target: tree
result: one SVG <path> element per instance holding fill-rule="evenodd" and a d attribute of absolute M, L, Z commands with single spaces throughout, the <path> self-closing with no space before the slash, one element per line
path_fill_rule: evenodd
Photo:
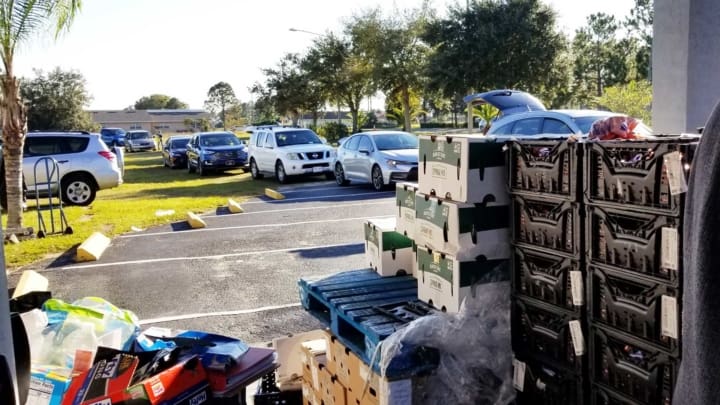
<path fill-rule="evenodd" d="M 410 95 L 413 90 L 418 91 L 424 87 L 423 67 L 429 50 L 428 46 L 422 41 L 420 35 L 424 31 L 430 11 L 427 3 L 423 3 L 420 9 L 412 10 L 395 10 L 387 16 L 383 15 L 379 9 L 374 9 L 354 17 L 353 21 L 349 24 L 347 30 L 352 39 L 352 43 L 359 47 L 361 52 L 372 64 L 375 80 L 379 87 L 387 93 L 399 92 L 404 119 L 403 126 L 406 131 L 411 130 L 411 116 Z"/>
<path fill-rule="evenodd" d="M 74 71 L 63 71 L 59 68 L 46 74 L 39 70 L 35 71 L 36 77 L 32 79 L 22 79 L 21 84 L 21 94 L 27 110 L 27 124 L 29 130 L 55 130 L 59 131 L 80 130 L 97 131 L 101 127 L 93 121 L 89 113 L 84 110 L 91 100 L 86 88 L 86 82 L 81 73 Z"/>
<path fill-rule="evenodd" d="M 185 118 L 183 123 L 189 131 L 199 131 L 206 132 L 211 130 L 211 124 L 208 118 L 203 118 L 197 119 Z"/>
<path fill-rule="evenodd" d="M 352 122 L 352 133 L 358 132 L 359 126 L 359 113 L 362 99 L 374 93 L 375 87 L 373 80 L 373 69 L 361 49 L 353 42 L 347 38 L 329 35 L 316 40 L 313 46 L 303 60 L 302 65 L 309 78 L 309 89 L 308 94 L 312 94 L 319 107 L 329 99 L 347 106 L 350 111 Z"/>
<path fill-rule="evenodd" d="M 555 11 L 538 0 L 516 0 L 512 1 L 471 1 L 467 7 L 456 4 L 449 7 L 447 17 L 429 22 L 422 37 L 432 48 L 425 70 L 430 90 L 440 91 L 444 97 L 452 100 L 452 111 L 457 122 L 457 114 L 466 107 L 456 101 L 462 96 L 476 92 L 502 88 L 514 88 L 536 93 L 544 99 L 552 99 L 553 104 L 563 104 L 569 93 L 570 75 L 566 55 L 567 43 L 563 34 L 557 29 Z"/>
<path fill-rule="evenodd" d="M 251 107 L 249 103 L 241 102 L 237 102 L 227 108 L 226 113 L 226 124 L 229 128 L 233 128 L 248 125 L 250 121 L 250 113 Z"/>
<path fill-rule="evenodd" d="M 396 91 L 389 94 L 386 98 L 386 117 L 400 123 L 405 122 L 405 112 L 403 104 L 403 95 L 401 91 Z M 410 90 L 408 106 L 409 104 L 410 122 L 419 122 L 419 117 L 427 113 L 422 108 L 420 97 L 414 90 Z"/>
<path fill-rule="evenodd" d="M 137 100 L 134 105 L 134 109 L 138 110 L 161 109 L 187 109 L 188 105 L 176 98 L 161 94 L 152 94 L 152 95 L 143 97 Z"/>
<path fill-rule="evenodd" d="M 307 101 L 309 85 L 309 78 L 301 68 L 299 55 L 288 53 L 280 60 L 275 68 L 262 69 L 266 79 L 265 87 L 268 92 L 268 96 L 273 105 L 275 110 L 279 113 L 290 117 L 294 125 L 297 125 L 301 115 L 307 105 Z"/>
<path fill-rule="evenodd" d="M 11 232 L 20 232 L 22 227 L 22 163 L 23 149 L 27 127 L 26 109 L 20 95 L 20 82 L 14 72 L 15 53 L 18 47 L 25 45 L 36 35 L 51 26 L 56 37 L 70 26 L 81 6 L 81 0 L 0 0 L 0 56 L 4 67 L 0 81 L 2 96 L 0 100 L 0 114 L 2 118 L 2 127 L 3 153 L 5 176 L 5 191 L 7 195 L 7 229 Z"/>
<path fill-rule="evenodd" d="M 652 84 L 647 81 L 632 81 L 625 85 L 613 86 L 606 88 L 604 94 L 596 99 L 598 106 L 616 112 L 625 114 L 642 120 L 645 124 L 651 125 Z"/>
<path fill-rule="evenodd" d="M 635 74 L 636 80 L 642 80 L 644 79 L 651 80 L 651 59 L 653 35 L 653 27 L 654 13 L 653 0 L 635 0 L 635 7 L 630 11 L 630 15 L 626 20 L 626 26 L 630 27 L 630 34 L 639 42 L 635 57 Z"/>
<path fill-rule="evenodd" d="M 205 103 L 206 107 L 214 113 L 219 111 L 224 130 L 226 130 L 225 117 L 226 108 L 230 105 L 237 103 L 237 100 L 234 92 L 230 84 L 223 82 L 218 82 L 209 89 L 208 94 L 208 99 Z"/>

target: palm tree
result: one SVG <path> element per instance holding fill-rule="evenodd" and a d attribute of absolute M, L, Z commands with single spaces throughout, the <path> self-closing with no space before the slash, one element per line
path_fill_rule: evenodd
<path fill-rule="evenodd" d="M 476 105 L 472 106 L 472 111 L 473 117 L 478 117 L 482 119 L 484 126 L 481 131 L 484 135 L 489 130 L 492 122 L 499 114 L 499 110 L 493 106 L 484 102 L 482 105 Z"/>
<path fill-rule="evenodd" d="M 15 51 L 44 29 L 53 28 L 56 37 L 70 26 L 81 7 L 81 0 L 0 0 L 0 55 L 4 69 L 0 77 L 0 89 L 2 98 L 0 100 L 0 113 L 2 120 L 3 157 L 4 161 L 8 219 L 7 225 L 8 233 L 16 233 L 22 230 L 22 156 L 27 126 L 26 110 L 20 95 L 20 83 L 13 70 Z"/>

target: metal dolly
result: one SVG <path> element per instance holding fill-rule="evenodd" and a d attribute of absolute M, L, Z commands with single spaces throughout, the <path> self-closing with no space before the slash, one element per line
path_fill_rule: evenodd
<path fill-rule="evenodd" d="M 34 181 L 35 193 L 38 221 L 38 229 L 37 238 L 43 238 L 48 235 L 59 234 L 72 234 L 73 230 L 69 225 L 63 210 L 60 174 L 58 163 L 53 157 L 44 157 L 37 160 L 34 166 Z M 40 200 L 40 187 L 46 187 L 48 202 L 47 207 L 41 209 Z M 42 211 L 50 211 L 50 232 L 48 232 L 44 219 L 42 215 Z M 42 170 L 44 168 L 46 182 L 38 182 L 38 169 Z M 59 202 L 56 206 L 53 202 L 53 186 L 56 186 Z M 58 215 L 60 223 L 56 231 L 55 210 L 60 211 Z"/>

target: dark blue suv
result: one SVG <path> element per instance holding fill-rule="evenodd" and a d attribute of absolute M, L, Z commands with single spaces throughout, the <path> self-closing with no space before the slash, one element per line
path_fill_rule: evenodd
<path fill-rule="evenodd" d="M 100 132 L 103 142 L 110 147 L 115 146 L 125 146 L 126 131 L 121 128 L 102 128 Z"/>
<path fill-rule="evenodd" d="M 189 173 L 197 172 L 201 176 L 213 171 L 219 172 L 239 168 L 244 168 L 247 164 L 248 156 L 247 147 L 239 140 L 235 134 L 228 132 L 206 132 L 194 134 L 187 146 L 187 168 Z"/>

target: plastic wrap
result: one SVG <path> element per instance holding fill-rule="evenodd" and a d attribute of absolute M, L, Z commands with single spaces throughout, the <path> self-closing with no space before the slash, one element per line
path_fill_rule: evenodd
<path fill-rule="evenodd" d="M 458 314 L 437 313 L 420 318 L 386 339 L 381 346 L 380 361 L 380 371 L 385 370 L 390 361 L 403 345 L 434 347 L 440 351 L 440 363 L 437 370 L 414 388 L 413 403 L 428 404 L 504 405 L 512 402 L 515 397 L 512 381 L 512 355 L 510 333 L 510 282 L 494 282 L 473 285 L 473 295 L 467 297 Z"/>

